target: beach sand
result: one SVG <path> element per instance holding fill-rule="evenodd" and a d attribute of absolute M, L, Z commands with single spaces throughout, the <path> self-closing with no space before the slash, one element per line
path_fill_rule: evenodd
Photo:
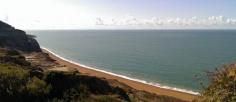
<path fill-rule="evenodd" d="M 102 78 L 110 79 L 114 79 L 120 82 L 124 83 L 129 86 L 135 89 L 140 90 L 146 91 L 152 93 L 154 93 L 158 95 L 164 95 L 173 97 L 181 99 L 187 101 L 192 101 L 195 97 L 196 99 L 197 95 L 195 95 L 178 91 L 173 90 L 169 89 L 162 88 L 150 85 L 135 81 L 131 80 L 116 76 L 99 71 L 91 69 L 85 68 L 87 67 L 80 66 L 76 64 L 69 62 L 58 57 L 46 50 L 43 51 L 47 53 L 48 53 L 51 58 L 55 60 L 56 60 L 56 62 L 62 65 L 65 65 L 69 67 L 78 69 L 80 73 L 89 75 L 90 76 L 94 76 Z"/>

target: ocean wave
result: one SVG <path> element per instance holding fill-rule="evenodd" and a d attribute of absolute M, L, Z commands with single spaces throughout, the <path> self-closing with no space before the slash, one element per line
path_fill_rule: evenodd
<path fill-rule="evenodd" d="M 130 78 L 130 77 L 124 75 L 116 74 L 112 72 L 107 71 L 98 69 L 96 68 L 90 67 L 86 65 L 70 60 L 60 56 L 49 49 L 45 47 L 42 47 L 40 48 L 49 52 L 55 56 L 63 60 L 79 66 L 89 69 L 105 73 L 111 75 L 119 77 L 130 80 L 138 82 L 149 85 L 154 86 L 160 88 L 172 90 L 180 92 L 189 93 L 189 94 L 198 95 L 201 93 L 190 90 L 180 88 L 165 86 L 166 85 L 162 85 L 158 83 L 147 82 L 147 81 L 134 78 Z"/>

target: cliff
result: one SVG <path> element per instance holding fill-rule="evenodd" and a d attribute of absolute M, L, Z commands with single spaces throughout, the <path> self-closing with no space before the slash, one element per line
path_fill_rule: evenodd
<path fill-rule="evenodd" d="M 13 27 L 1 21 L 0 22 L 0 47 L 6 48 L 9 49 L 21 51 L 26 52 L 41 52 L 41 51 L 40 47 L 38 43 L 32 36 L 28 35 L 23 31 L 18 29 L 16 29 Z"/>

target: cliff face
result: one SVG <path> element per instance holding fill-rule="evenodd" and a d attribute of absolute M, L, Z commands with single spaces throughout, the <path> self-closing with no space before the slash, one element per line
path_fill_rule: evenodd
<path fill-rule="evenodd" d="M 7 49 L 11 49 L 25 52 L 41 52 L 40 46 L 39 45 L 37 41 L 31 36 L 27 35 L 24 31 L 16 29 L 13 27 L 1 21 L 0 22 L 0 47 L 7 48 Z"/>

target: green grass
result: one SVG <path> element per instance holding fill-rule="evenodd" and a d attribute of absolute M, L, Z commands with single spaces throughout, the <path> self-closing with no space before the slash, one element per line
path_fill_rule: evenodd
<path fill-rule="evenodd" d="M 23 78 L 27 76 L 28 75 L 28 71 L 23 69 L 19 66 L 8 64 L 0 64 L 0 69 L 1 69 L 0 73 L 1 75 L 5 75 L 11 77 L 15 76 L 19 78 Z"/>

